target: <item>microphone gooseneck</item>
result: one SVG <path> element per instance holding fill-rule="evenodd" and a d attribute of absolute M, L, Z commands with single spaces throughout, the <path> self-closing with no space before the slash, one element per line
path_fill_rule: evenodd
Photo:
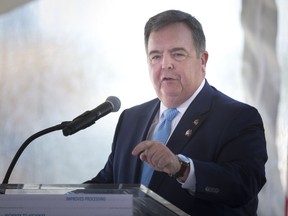
<path fill-rule="evenodd" d="M 12 161 L 9 166 L 4 178 L 2 184 L 8 184 L 11 174 L 19 158 L 25 149 L 32 141 L 41 136 L 54 131 L 61 130 L 65 136 L 67 136 L 75 133 L 90 126 L 95 123 L 95 121 L 111 112 L 116 112 L 120 109 L 121 105 L 120 101 L 117 97 L 113 96 L 109 96 L 106 101 L 94 109 L 93 110 L 84 112 L 83 114 L 77 117 L 72 121 L 65 121 L 57 125 L 43 130 L 36 133 L 28 138 L 20 147 L 16 153 Z M 5 194 L 5 191 L 0 191 L 0 194 Z"/>

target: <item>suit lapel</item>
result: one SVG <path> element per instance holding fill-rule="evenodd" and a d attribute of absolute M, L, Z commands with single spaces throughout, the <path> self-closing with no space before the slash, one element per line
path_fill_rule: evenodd
<path fill-rule="evenodd" d="M 139 142 L 146 140 L 146 138 L 152 123 L 159 109 L 160 105 L 160 101 L 158 99 L 153 101 L 155 102 L 153 103 L 148 107 L 144 110 L 142 112 L 140 118 L 139 116 L 139 121 L 137 124 L 137 131 L 140 133 L 135 136 L 139 138 Z M 135 147 L 137 144 L 139 143 L 135 143 Z M 141 124 L 139 123 L 140 121 L 141 123 Z"/>
<path fill-rule="evenodd" d="M 170 150 L 176 154 L 180 153 L 182 150 L 188 143 L 192 138 L 197 131 L 205 121 L 207 115 L 206 114 L 208 113 L 201 113 L 203 114 L 186 115 L 186 114 L 183 116 L 179 125 L 175 130 L 172 135 L 167 144 L 167 146 Z"/>
<path fill-rule="evenodd" d="M 135 130 L 141 133 L 136 136 L 139 138 L 138 142 L 137 140 L 134 147 L 142 141 L 146 140 L 147 135 L 154 118 L 159 109 L 160 105 L 160 101 L 159 100 L 155 100 L 155 102 L 148 108 L 143 112 L 139 118 L 139 122 L 142 122 L 142 124 L 137 124 L 137 130 Z M 131 161 L 134 165 L 134 173 L 135 173 L 134 177 L 134 181 L 136 182 L 140 182 L 142 162 L 139 157 L 134 157 L 133 161 Z"/>
<path fill-rule="evenodd" d="M 168 147 L 176 154 L 180 153 L 181 151 L 186 145 L 190 139 L 192 139 L 195 134 L 201 126 L 203 124 L 204 124 L 209 112 L 211 106 L 212 100 L 213 95 L 211 91 L 211 88 L 207 82 L 206 83 L 202 90 L 199 94 L 189 106 L 184 114 L 181 119 L 170 138 L 167 144 L 167 148 Z"/>

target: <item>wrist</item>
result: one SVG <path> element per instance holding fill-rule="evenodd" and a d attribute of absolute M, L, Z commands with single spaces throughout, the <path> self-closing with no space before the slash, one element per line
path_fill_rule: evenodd
<path fill-rule="evenodd" d="M 181 154 L 178 154 L 177 157 L 180 164 L 180 168 L 175 174 L 169 175 L 174 178 L 178 178 L 182 181 L 185 181 L 187 178 L 189 174 L 190 166 L 190 162 L 189 158 L 188 158 L 185 156 Z"/>

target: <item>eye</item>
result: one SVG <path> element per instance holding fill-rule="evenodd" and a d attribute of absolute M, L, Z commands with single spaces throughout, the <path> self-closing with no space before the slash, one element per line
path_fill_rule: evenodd
<path fill-rule="evenodd" d="M 159 63 L 161 61 L 162 55 L 158 54 L 151 54 L 149 57 L 151 63 L 154 64 Z"/>
<path fill-rule="evenodd" d="M 176 52 L 172 52 L 172 56 L 175 60 L 180 61 L 182 61 L 186 59 L 188 55 L 187 54 L 186 52 L 178 51 Z"/>

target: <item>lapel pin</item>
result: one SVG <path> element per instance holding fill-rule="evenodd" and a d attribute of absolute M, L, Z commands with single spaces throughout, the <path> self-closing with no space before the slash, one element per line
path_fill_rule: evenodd
<path fill-rule="evenodd" d="M 193 123 L 196 127 L 199 123 L 199 119 L 196 119 L 196 121 L 195 119 Z"/>
<path fill-rule="evenodd" d="M 190 137 L 192 134 L 192 129 L 190 129 L 185 132 L 185 136 Z"/>

